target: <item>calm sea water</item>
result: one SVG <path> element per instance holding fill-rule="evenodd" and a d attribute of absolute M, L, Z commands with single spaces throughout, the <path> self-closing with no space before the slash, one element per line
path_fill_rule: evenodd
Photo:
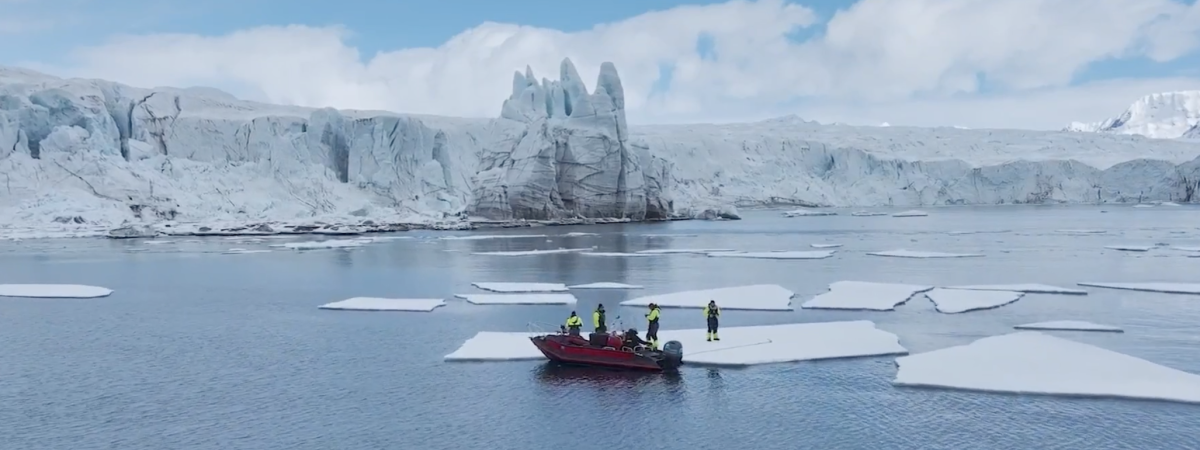
<path fill-rule="evenodd" d="M 892 387 L 893 358 L 872 358 L 727 369 L 685 367 L 678 377 L 553 368 L 542 362 L 446 363 L 441 359 L 478 331 L 525 331 L 529 322 L 558 324 L 572 308 L 564 306 L 471 306 L 456 300 L 432 313 L 325 312 L 316 306 L 354 296 L 444 297 L 470 291 L 472 281 L 621 282 L 647 285 L 644 291 L 578 291 L 580 311 L 639 295 L 740 284 L 777 283 L 797 292 L 797 304 L 840 279 L 945 284 L 1034 282 L 1070 286 L 1079 281 L 1198 281 L 1200 260 L 1166 248 L 1138 254 L 1102 249 L 1113 244 L 1200 245 L 1200 210 L 1188 207 L 1139 209 L 1117 207 L 937 208 L 924 218 L 838 216 L 786 219 L 773 212 L 754 212 L 740 222 L 702 222 L 538 229 L 543 233 L 594 232 L 601 236 L 459 241 L 411 239 L 377 243 L 359 249 L 224 255 L 229 247 L 264 248 L 275 241 L 239 244 L 223 238 L 179 239 L 158 246 L 136 241 L 56 240 L 0 243 L 0 282 L 92 283 L 117 290 L 110 298 L 87 300 L 0 299 L 0 449 L 543 449 L 566 448 L 743 449 L 1173 449 L 1200 448 L 1200 406 L 1157 402 L 1002 395 Z M 939 315 L 922 296 L 893 312 L 725 312 L 723 326 L 857 319 L 872 319 L 916 353 L 1012 331 L 1012 325 L 1042 320 L 1077 319 L 1124 326 L 1126 334 L 1062 333 L 1058 334 L 1200 374 L 1200 301 L 1197 297 L 1092 289 L 1089 296 L 1032 295 L 1001 309 L 956 315 Z M 815 242 L 845 243 L 834 258 L 814 261 L 747 260 L 684 255 L 647 258 L 600 258 L 568 254 L 522 257 L 477 257 L 470 252 L 596 246 L 605 251 L 716 247 L 749 250 L 800 250 Z M 871 257 L 863 252 L 896 249 L 986 253 L 987 257 L 961 260 L 918 260 Z M 666 310 L 664 328 L 703 327 L 696 310 Z M 1054 229 L 1106 229 L 1106 235 L 1067 236 Z M 640 318 L 641 311 L 609 306 L 615 313 Z M 652 237 L 645 234 L 693 234 L 698 236 Z"/>

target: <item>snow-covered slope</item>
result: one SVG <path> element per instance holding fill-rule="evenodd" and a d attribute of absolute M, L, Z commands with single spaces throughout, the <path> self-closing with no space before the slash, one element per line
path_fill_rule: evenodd
<path fill-rule="evenodd" d="M 536 80 L 530 71 L 514 75 L 513 95 L 503 105 L 498 119 L 470 119 L 294 107 L 247 102 L 208 88 L 136 88 L 100 80 L 63 79 L 19 69 L 0 68 L 0 235 L 19 229 L 101 230 L 129 223 L 196 222 L 208 224 L 244 224 L 262 221 L 326 222 L 459 220 L 467 215 L 498 219 L 533 219 L 578 217 L 643 219 L 677 215 L 711 217 L 730 205 L 803 204 L 844 206 L 1026 203 L 1169 200 L 1192 201 L 1200 179 L 1200 144 L 1111 134 L 939 128 L 825 126 L 789 117 L 748 124 L 630 127 L 625 122 L 624 95 L 615 67 L 605 63 L 593 92 L 588 93 L 573 66 L 565 61 L 558 81 Z"/>
<path fill-rule="evenodd" d="M 1074 122 L 1067 126 L 1063 131 L 1082 132 L 1097 132 L 1140 135 L 1158 139 L 1173 139 L 1183 137 L 1200 137 L 1200 98 L 1200 90 L 1192 90 L 1152 94 L 1137 100 L 1122 115 L 1102 121 L 1089 123 Z"/>

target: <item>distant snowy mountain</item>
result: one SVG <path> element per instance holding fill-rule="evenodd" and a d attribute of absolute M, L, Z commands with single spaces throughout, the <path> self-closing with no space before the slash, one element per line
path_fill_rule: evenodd
<path fill-rule="evenodd" d="M 1200 90 L 1191 90 L 1148 95 L 1136 101 L 1122 115 L 1102 121 L 1089 123 L 1074 122 L 1064 128 L 1064 131 L 1079 132 L 1095 132 L 1139 135 L 1159 139 L 1172 139 L 1189 136 L 1200 136 L 1200 131 L 1196 128 L 1200 123 Z"/>
<path fill-rule="evenodd" d="M 775 205 L 908 207 L 926 205 L 1094 202 L 1196 201 L 1200 180 L 1200 144 L 1113 134 L 974 129 L 825 125 L 790 116 L 748 124 L 630 126 L 626 122 L 624 92 L 615 66 L 605 63 L 590 93 L 569 61 L 564 61 L 557 80 L 537 79 L 530 70 L 514 73 L 512 94 L 496 119 L 474 119 L 284 106 L 243 101 L 209 88 L 137 88 L 101 80 L 63 79 L 22 69 L 0 68 L 0 236 L 97 234 L 124 225 L 219 228 L 270 222 L 296 225 L 437 222 L 458 227 L 465 218 L 574 220 L 580 218 L 645 220 L 674 216 L 709 218 L 734 215 L 737 207 Z M 1130 113 L 1128 119 L 1111 121 L 1106 128 L 1128 128 L 1136 117 L 1160 117 L 1146 112 Z"/>

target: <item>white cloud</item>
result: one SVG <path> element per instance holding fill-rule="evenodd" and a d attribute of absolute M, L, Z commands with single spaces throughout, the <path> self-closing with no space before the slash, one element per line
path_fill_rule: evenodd
<path fill-rule="evenodd" d="M 631 121 L 734 120 L 793 113 L 817 120 L 875 124 L 992 126 L 1056 128 L 1071 120 L 1098 119 L 1096 107 L 1114 115 L 1138 96 L 1154 91 L 1200 87 L 1196 79 L 1123 80 L 1071 87 L 1071 79 L 1092 62 L 1140 55 L 1165 62 L 1200 48 L 1200 6 L 1162 0 L 863 0 L 831 17 L 817 38 L 797 43 L 789 38 L 797 28 L 813 26 L 818 19 L 810 9 L 776 0 L 756 2 L 736 1 L 718 5 L 681 7 L 647 14 L 573 33 L 507 24 L 485 23 L 461 33 L 437 48 L 412 48 L 380 53 L 366 60 L 345 39 L 349 30 L 298 26 L 253 28 L 221 36 L 173 35 L 126 36 L 76 51 L 67 66 L 54 69 L 56 73 L 111 79 L 139 86 L 238 86 L 237 93 L 280 103 L 465 116 L 497 116 L 501 103 L 510 93 L 512 72 L 530 64 L 538 75 L 557 78 L 559 60 L 569 56 L 586 79 L 593 81 L 601 61 L 614 61 L 623 78 Z M 650 96 L 663 64 L 675 67 L 669 91 Z M 703 34 L 713 37 L 716 60 L 706 60 L 696 53 L 696 42 Z M 1003 94 L 978 95 L 980 78 L 1005 90 Z M 794 107 L 778 103 L 798 96 L 807 98 Z"/>

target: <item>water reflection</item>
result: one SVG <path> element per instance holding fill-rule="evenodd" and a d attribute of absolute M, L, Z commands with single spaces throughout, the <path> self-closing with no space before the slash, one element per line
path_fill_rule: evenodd
<path fill-rule="evenodd" d="M 572 386 L 583 385 L 601 387 L 629 388 L 652 385 L 662 385 L 668 387 L 678 387 L 683 381 L 682 375 L 677 372 L 667 372 L 657 373 L 610 369 L 591 367 L 570 366 L 548 362 L 537 367 L 536 371 L 538 379 L 544 383 L 555 386 Z"/>

